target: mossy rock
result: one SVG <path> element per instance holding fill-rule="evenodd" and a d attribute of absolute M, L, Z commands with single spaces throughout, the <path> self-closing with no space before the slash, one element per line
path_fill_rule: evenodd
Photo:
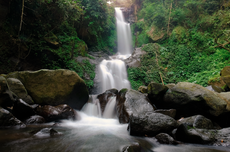
<path fill-rule="evenodd" d="M 139 92 L 143 93 L 147 93 L 148 91 L 147 86 L 140 86 L 138 89 Z"/>
<path fill-rule="evenodd" d="M 147 31 L 147 35 L 154 41 L 159 41 L 164 39 L 166 35 L 166 32 L 162 29 L 157 28 L 156 26 L 152 26 L 150 30 L 149 31 L 148 33 Z"/>
<path fill-rule="evenodd" d="M 185 28 L 181 26 L 178 26 L 174 28 L 172 32 L 172 35 L 170 36 L 175 36 L 175 38 L 179 41 L 181 41 L 184 36 L 185 36 L 186 30 Z"/>
<path fill-rule="evenodd" d="M 222 69 L 220 74 L 222 79 L 230 89 L 230 66 L 227 66 L 223 68 L 223 71 Z"/>
<path fill-rule="evenodd" d="M 88 91 L 86 87 L 85 83 L 78 75 L 78 74 L 73 71 L 63 69 L 55 70 L 50 70 L 42 69 L 44 70 L 34 71 L 30 71 L 14 72 L 7 75 L 7 78 L 15 78 L 20 80 L 23 84 L 28 92 L 28 93 L 33 99 L 35 103 L 43 105 L 54 105 L 52 106 L 63 104 L 65 103 L 79 110 L 81 109 L 84 104 L 88 101 Z"/>

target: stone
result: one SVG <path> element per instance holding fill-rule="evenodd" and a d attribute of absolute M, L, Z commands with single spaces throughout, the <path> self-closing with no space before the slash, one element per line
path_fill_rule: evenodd
<path fill-rule="evenodd" d="M 4 109 L 1 107 L 0 108 L 0 128 L 9 127 L 18 127 L 23 128 L 27 126 L 24 124 L 10 113 L 8 110 Z"/>
<path fill-rule="evenodd" d="M 175 119 L 176 113 L 176 109 L 158 109 L 153 112 L 157 113 L 160 113 L 171 117 Z"/>
<path fill-rule="evenodd" d="M 124 60 L 125 64 L 126 62 L 127 67 L 131 68 L 132 66 L 132 68 L 135 67 L 140 67 L 141 65 L 141 57 L 147 53 L 140 48 L 136 48 L 135 50 L 130 57 Z"/>
<path fill-rule="evenodd" d="M 18 100 L 14 103 L 14 104 L 12 112 L 14 115 L 15 116 L 19 119 L 23 121 L 24 120 L 28 118 L 33 115 L 35 115 L 35 108 L 39 106 L 37 104 L 31 105 L 28 104 L 21 99 L 20 99 Z"/>
<path fill-rule="evenodd" d="M 140 143 L 134 143 L 136 144 L 132 144 L 128 146 L 125 146 L 122 150 L 122 152 L 141 152 L 142 151 L 142 147 L 138 144 Z"/>
<path fill-rule="evenodd" d="M 129 116 L 133 115 L 137 115 L 148 112 L 153 112 L 156 108 L 152 105 L 147 97 L 143 94 L 137 91 L 131 89 L 127 91 L 125 95 L 126 101 L 125 99 L 124 106 L 126 111 L 129 115 Z"/>
<path fill-rule="evenodd" d="M 45 119 L 41 116 L 38 115 L 34 115 L 30 117 L 23 122 L 26 124 L 40 124 L 45 123 Z"/>
<path fill-rule="evenodd" d="M 153 102 L 156 101 L 154 102 L 159 101 L 159 103 L 162 99 L 163 101 L 163 97 L 166 92 L 167 92 L 168 88 L 167 86 L 157 83 L 152 82 L 152 83 L 149 84 L 147 88 L 148 90 L 148 95 L 149 99 Z"/>
<path fill-rule="evenodd" d="M 180 82 L 172 88 L 168 90 L 164 96 L 164 100 L 160 102 L 156 103 L 154 102 L 155 105 L 159 108 L 165 109 L 172 108 L 176 109 L 177 111 L 177 117 L 175 118 L 186 117 L 199 114 L 206 115 L 218 116 L 223 113 L 227 112 L 226 105 L 227 107 L 227 102 L 221 98 L 218 94 L 203 87 L 199 85 L 191 83 L 185 82 Z"/>
<path fill-rule="evenodd" d="M 161 133 L 155 136 L 155 137 L 160 144 L 161 144 L 176 145 L 181 143 L 173 139 L 174 138 L 169 135 L 165 133 Z"/>
<path fill-rule="evenodd" d="M 24 101 L 29 104 L 33 104 L 34 103 L 32 99 L 28 94 L 27 91 L 24 86 L 21 82 L 20 80 L 13 78 L 8 78 L 7 81 L 10 91 L 11 91 L 19 98 L 17 99 L 22 99 Z"/>
<path fill-rule="evenodd" d="M 14 72 L 7 75 L 7 78 L 15 78 L 20 80 L 23 84 L 28 92 L 28 93 L 32 98 L 36 104 L 45 105 L 52 105 L 54 106 L 62 104 L 67 104 L 74 108 L 80 110 L 83 106 L 88 100 L 89 96 L 87 88 L 84 81 L 78 76 L 78 74 L 73 71 L 64 69 L 53 70 L 49 70 L 43 69 L 42 70 L 36 71 L 30 71 Z"/>
<path fill-rule="evenodd" d="M 214 129 L 214 127 L 212 121 L 201 115 L 197 115 L 193 116 L 185 118 L 180 119 L 179 122 L 187 126 L 195 128 L 204 129 Z"/>
<path fill-rule="evenodd" d="M 128 90 L 129 89 L 124 89 L 120 90 L 117 96 L 116 101 L 116 114 L 120 123 L 123 124 L 128 123 L 129 121 L 129 115 L 126 110 L 124 104 L 125 100 L 126 102 L 126 98 L 125 96 Z"/>
<path fill-rule="evenodd" d="M 178 124 L 174 119 L 170 117 L 159 113 L 147 112 L 146 113 L 142 113 L 138 115 L 131 115 L 129 122 L 129 126 L 128 127 L 130 135 L 137 136 L 154 136 L 160 133 L 168 133 L 172 131 L 173 129 L 177 128 Z"/>
<path fill-rule="evenodd" d="M 42 129 L 33 135 L 36 137 L 42 138 L 49 137 L 60 134 L 60 133 L 52 128 L 44 128 Z"/>
<path fill-rule="evenodd" d="M 107 90 L 103 93 L 97 96 L 97 97 L 99 100 L 101 108 L 102 113 L 102 115 L 105 109 L 106 105 L 111 97 L 116 97 L 118 93 L 118 90 L 116 89 L 109 89 L 111 90 Z"/>
<path fill-rule="evenodd" d="M 230 89 L 230 66 L 227 66 L 223 68 L 220 73 L 221 78 L 226 84 Z"/>
<path fill-rule="evenodd" d="M 215 146 L 219 146 L 230 147 L 230 127 L 228 128 L 224 128 L 220 130 L 216 131 L 217 130 L 212 130 L 212 133 L 215 134 L 215 142 L 212 144 Z"/>
<path fill-rule="evenodd" d="M 212 131 L 209 131 L 205 129 L 200 129 L 188 128 L 183 124 L 182 124 L 177 128 L 176 133 L 176 139 L 180 141 L 189 143 L 204 144 L 209 144 L 215 141 L 215 133 L 214 135 Z"/>
<path fill-rule="evenodd" d="M 138 89 L 139 92 L 144 93 L 148 93 L 148 91 L 147 86 L 140 86 Z"/>
<path fill-rule="evenodd" d="M 75 120 L 76 118 L 76 113 L 74 109 L 73 109 L 69 106 L 65 104 L 62 105 L 54 106 L 47 105 L 39 107 L 36 110 L 36 114 L 41 116 L 44 117 L 47 122 L 56 121 L 58 121 L 64 119 L 70 119 Z"/>

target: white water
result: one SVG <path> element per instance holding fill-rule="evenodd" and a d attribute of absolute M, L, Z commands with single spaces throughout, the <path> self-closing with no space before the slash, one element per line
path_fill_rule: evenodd
<path fill-rule="evenodd" d="M 104 60 L 100 63 L 99 70 L 99 78 L 101 83 L 101 87 L 100 93 L 104 92 L 109 89 L 115 88 L 119 90 L 123 89 L 124 88 L 130 88 L 130 83 L 127 78 L 127 72 L 125 63 L 118 59 L 124 59 L 128 58 L 131 54 L 132 52 L 132 48 L 131 41 L 132 39 L 130 27 L 129 23 L 126 23 L 123 16 L 122 12 L 120 8 L 115 8 L 116 14 L 117 37 L 118 45 L 118 54 L 115 56 L 111 57 L 111 60 Z"/>
<path fill-rule="evenodd" d="M 125 22 L 123 15 L 123 14 L 120 8 L 115 8 L 116 20 L 117 32 L 118 48 L 118 52 L 123 55 L 131 54 L 132 52 L 132 38 L 131 33 L 130 24 Z"/>

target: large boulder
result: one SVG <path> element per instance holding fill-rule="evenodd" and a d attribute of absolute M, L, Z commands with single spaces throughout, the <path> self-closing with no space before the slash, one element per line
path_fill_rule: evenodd
<path fill-rule="evenodd" d="M 159 113 L 147 112 L 146 113 L 142 113 L 138 115 L 133 114 L 130 118 L 128 127 L 130 135 L 139 136 L 154 136 L 160 133 L 168 133 L 170 132 L 178 126 L 178 123 L 174 119 L 170 117 Z"/>
<path fill-rule="evenodd" d="M 224 67 L 221 71 L 220 75 L 222 80 L 226 83 L 229 88 L 230 88 L 230 66 L 225 66 L 227 67 Z"/>
<path fill-rule="evenodd" d="M 150 102 L 147 96 L 137 91 L 130 89 L 131 90 L 126 89 L 122 89 L 119 93 L 117 99 L 117 104 L 116 108 L 117 116 L 119 119 L 120 123 L 127 123 L 129 122 L 129 118 L 132 114 L 137 115 L 142 114 L 140 113 L 153 112 L 156 108 Z"/>
<path fill-rule="evenodd" d="M 27 91 L 24 86 L 21 82 L 20 80 L 13 78 L 8 78 L 7 80 L 10 91 L 12 91 L 18 98 L 23 100 L 24 101 L 29 104 L 33 104 L 33 102 L 32 98 L 28 95 Z"/>
<path fill-rule="evenodd" d="M 77 115 L 75 111 L 69 106 L 65 104 L 61 105 L 59 105 L 54 107 L 54 106 L 47 105 L 39 107 L 36 109 L 36 113 L 41 116 L 44 117 L 47 122 L 56 121 L 58 121 L 64 119 L 70 119 L 74 120 L 76 119 L 76 115 Z"/>
<path fill-rule="evenodd" d="M 7 75 L 7 78 L 14 78 L 18 79 L 22 82 L 29 94 L 33 99 L 35 103 L 43 105 L 57 105 L 65 103 L 76 109 L 80 110 L 83 106 L 88 100 L 88 92 L 86 86 L 84 82 L 78 75 L 78 74 L 73 71 L 62 69 L 54 70 L 50 70 L 42 69 L 44 70 L 34 71 L 30 71 L 14 72 Z"/>
<path fill-rule="evenodd" d="M 153 103 L 159 108 L 172 108 L 177 109 L 177 118 L 184 117 L 186 117 L 198 114 L 206 115 L 219 116 L 219 115 L 228 111 L 226 108 L 227 104 L 227 102 L 223 99 L 216 93 L 196 84 L 185 82 L 180 82 L 172 88 L 167 91 L 164 97 L 164 101 Z"/>
<path fill-rule="evenodd" d="M 0 108 L 0 127 L 22 127 L 22 128 L 26 127 L 25 124 L 24 124 L 10 113 L 8 110 L 4 109 L 1 107 Z"/>
<path fill-rule="evenodd" d="M 171 117 L 175 119 L 176 113 L 176 109 L 158 109 L 153 112 L 157 113 L 160 113 Z"/>

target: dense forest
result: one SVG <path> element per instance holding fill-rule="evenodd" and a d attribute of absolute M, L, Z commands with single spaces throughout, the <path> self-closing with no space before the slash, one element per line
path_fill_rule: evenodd
<path fill-rule="evenodd" d="M 133 47 L 140 47 L 148 53 L 141 58 L 141 66 L 136 68 L 128 68 L 128 75 L 133 89 L 138 89 L 139 86 L 146 85 L 152 81 L 165 84 L 185 81 L 199 84 L 205 86 L 209 84 L 221 84 L 220 75 L 220 70 L 224 67 L 230 64 L 230 2 L 227 0 L 128 0 L 124 1 L 120 0 L 111 0 L 112 4 L 108 4 L 106 0 L 11 0 L 0 2 L 0 73 L 7 73 L 15 71 L 30 70 L 36 70 L 44 68 L 51 69 L 70 69 L 76 71 L 80 77 L 84 79 L 89 89 L 93 86 L 93 80 L 95 76 L 95 66 L 86 60 L 80 63 L 76 61 L 76 57 L 83 56 L 90 58 L 89 52 L 93 52 L 102 51 L 108 54 L 116 54 L 116 23 L 114 15 L 114 7 L 119 6 L 131 9 L 129 16 L 134 16 L 134 20 L 131 24 L 133 36 Z"/>

